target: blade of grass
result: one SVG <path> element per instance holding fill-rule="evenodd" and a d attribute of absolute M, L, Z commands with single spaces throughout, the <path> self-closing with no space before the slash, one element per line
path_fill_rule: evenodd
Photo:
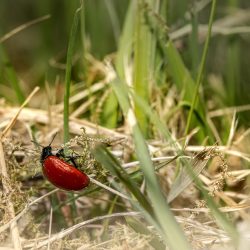
<path fill-rule="evenodd" d="M 116 70 L 119 76 L 119 78 L 125 81 L 125 76 L 126 64 L 129 60 L 132 53 L 132 46 L 135 18 L 136 5 L 136 1 L 130 1 L 130 3 L 126 14 L 126 18 L 123 27 L 122 33 L 120 37 L 118 48 L 117 56 L 115 62 Z"/>
<path fill-rule="evenodd" d="M 82 8 L 82 4 L 76 11 L 73 18 L 73 23 L 71 29 L 67 53 L 66 69 L 65 76 L 65 81 L 64 102 L 64 143 L 68 142 L 69 140 L 69 103 L 70 93 L 71 77 L 72 65 L 72 61 L 74 50 L 75 43 L 77 35 L 77 30 L 80 17 L 80 13 Z M 71 204 L 72 208 L 72 211 L 71 209 L 73 219 L 76 218 L 77 212 L 77 210 L 76 205 L 74 201 L 73 200 Z M 70 192 L 69 197 L 73 198 L 73 193 L 72 195 Z"/>
<path fill-rule="evenodd" d="M 133 128 L 133 135 L 135 144 L 136 154 L 141 164 L 141 167 L 144 174 L 147 186 L 147 189 L 149 197 L 152 202 L 155 213 L 159 223 L 164 231 L 166 240 L 170 249 L 191 249 L 191 247 L 186 239 L 184 234 L 175 219 L 170 209 L 167 204 L 163 194 L 162 195 L 161 189 L 155 174 L 153 165 L 149 154 L 148 149 L 138 125 L 135 124 Z"/>
<path fill-rule="evenodd" d="M 200 65 L 196 81 L 194 93 L 192 100 L 192 103 L 191 108 L 188 115 L 187 124 L 185 130 L 185 135 L 187 135 L 189 130 L 192 116 L 194 108 L 195 108 L 199 93 L 200 86 L 202 82 L 202 78 L 204 70 L 207 57 L 209 44 L 210 42 L 212 27 L 215 14 L 217 0 L 212 0 L 211 12 L 210 13 L 208 28 L 208 31 L 204 47 L 203 51 Z"/>
<path fill-rule="evenodd" d="M 152 42 L 153 42 L 153 36 L 145 22 L 145 14 L 144 16 L 145 9 L 143 5 L 144 1 L 137 1 L 136 16 L 136 20 L 135 25 L 136 25 L 134 37 L 134 67 L 133 84 L 134 90 L 137 95 L 141 97 L 147 102 L 149 102 L 150 90 L 150 80 L 152 76 L 152 73 L 154 57 Z M 149 131 L 148 119 L 147 118 L 137 105 L 135 105 L 135 114 L 141 129 L 144 135 L 147 136 Z M 146 3 L 151 7 L 153 7 L 159 2 L 150 0 Z"/>
<path fill-rule="evenodd" d="M 108 96 L 104 104 L 104 106 L 101 115 L 101 125 L 108 128 L 114 128 L 117 126 L 118 112 L 118 103 L 117 99 L 115 95 L 112 91 Z"/>
<path fill-rule="evenodd" d="M 181 193 L 193 182 L 193 178 L 191 178 L 186 169 L 187 168 L 181 168 L 179 173 L 174 182 L 171 186 L 167 199 L 169 203 L 173 200 Z M 198 176 L 202 171 L 205 167 L 209 159 L 210 158 L 206 157 L 209 153 L 209 151 L 201 151 L 200 153 L 195 156 L 195 158 L 194 158 L 189 161 L 189 165 L 192 166 L 192 171 L 194 172 L 195 176 Z"/>
<path fill-rule="evenodd" d="M 79 21 L 79 17 L 82 6 L 80 6 L 76 11 L 74 16 L 70 34 L 68 47 L 67 54 L 66 70 L 65 77 L 65 83 L 64 102 L 64 143 L 68 142 L 69 138 L 69 104 L 70 92 L 71 78 L 72 64 L 72 60 L 77 33 L 77 30 Z"/>
<path fill-rule="evenodd" d="M 106 6 L 110 19 L 110 20 L 113 30 L 115 42 L 118 44 L 118 41 L 120 33 L 120 28 L 119 23 L 120 21 L 117 15 L 115 5 L 114 7 L 114 2 L 112 2 L 109 0 L 104 0 L 104 2 Z"/>

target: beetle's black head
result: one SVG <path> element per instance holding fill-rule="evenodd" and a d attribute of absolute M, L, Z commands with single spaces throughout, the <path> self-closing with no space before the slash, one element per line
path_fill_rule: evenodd
<path fill-rule="evenodd" d="M 42 164 L 44 160 L 49 156 L 53 155 L 52 152 L 52 148 L 49 144 L 49 146 L 44 147 L 42 150 L 40 161 Z"/>
<path fill-rule="evenodd" d="M 41 154 L 40 161 L 43 165 L 44 160 L 49 156 L 53 155 L 52 150 L 52 149 L 51 145 L 57 134 L 57 132 L 53 137 L 49 145 L 45 147 L 44 147 L 35 141 L 32 140 L 33 143 L 38 146 L 42 148 L 42 152 Z"/>

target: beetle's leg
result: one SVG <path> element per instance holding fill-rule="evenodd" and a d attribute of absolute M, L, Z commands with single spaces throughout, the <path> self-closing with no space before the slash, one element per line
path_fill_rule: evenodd
<path fill-rule="evenodd" d="M 76 165 L 75 158 L 71 156 L 70 155 L 69 159 L 75 167 L 76 168 L 78 168 L 77 163 Z"/>
<path fill-rule="evenodd" d="M 73 152 L 71 156 L 67 156 L 64 154 L 64 150 L 63 148 L 59 150 L 58 151 L 56 154 L 57 157 L 61 157 L 69 160 L 73 164 L 75 168 L 78 168 L 77 163 L 76 165 L 75 158 L 81 157 L 79 156 L 73 156 Z"/>
<path fill-rule="evenodd" d="M 65 158 L 66 157 L 64 153 L 64 149 L 62 148 L 58 150 L 56 154 L 57 157 L 61 157 Z"/>

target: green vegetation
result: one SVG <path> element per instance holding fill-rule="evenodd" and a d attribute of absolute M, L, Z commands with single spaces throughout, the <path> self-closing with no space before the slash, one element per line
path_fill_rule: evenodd
<path fill-rule="evenodd" d="M 123 242 L 118 247 L 112 240 L 122 236 L 128 247 L 146 249 L 199 249 L 222 243 L 238 246 L 241 235 L 236 226 L 237 218 L 247 222 L 249 216 L 245 212 L 245 197 L 249 189 L 249 157 L 250 74 L 248 63 L 250 51 L 250 3 L 246 0 L 217 1 L 213 0 L 190 1 L 186 0 L 110 0 L 54 1 L 44 0 L 36 3 L 27 0 L 25 4 L 18 1 L 14 5 L 7 1 L 0 1 L 0 122 L 2 130 L 15 113 L 14 106 L 20 106 L 35 87 L 39 86 L 40 90 L 23 111 L 21 119 L 12 129 L 13 140 L 5 141 L 1 139 L 8 168 L 7 182 L 3 181 L 3 199 L 0 211 L 1 224 L 0 232 L 6 231 L 14 214 L 7 219 L 3 216 L 8 209 L 9 202 L 13 205 L 16 215 L 25 209 L 30 197 L 43 197 L 45 189 L 48 195 L 46 205 L 33 209 L 31 219 L 22 233 L 11 229 L 12 236 L 18 237 L 22 234 L 24 246 L 29 248 L 28 240 L 43 236 L 36 244 L 42 246 L 65 247 L 76 248 L 86 244 L 84 249 L 99 249 L 99 244 L 105 249 L 123 249 Z M 59 132 L 58 146 L 63 140 L 66 154 L 77 154 L 76 160 L 92 179 L 92 185 L 78 193 L 59 191 L 52 195 L 48 192 L 54 187 L 44 180 L 33 180 L 34 175 L 41 173 L 41 168 L 34 160 L 39 159 L 39 152 L 29 153 L 34 147 L 29 145 L 31 135 L 45 144 L 54 132 Z M 6 198 L 5 190 L 13 190 L 15 194 Z M 86 224 L 96 223 L 93 228 L 81 229 Z M 124 224 L 128 234 L 120 233 Z M 211 241 L 202 240 L 204 236 L 213 237 Z M 118 146 L 119 157 L 114 156 Z M 126 218 L 115 221 L 113 217 Z M 56 236 L 65 228 L 56 241 Z M 4 234 L 0 241 L 5 242 Z"/>

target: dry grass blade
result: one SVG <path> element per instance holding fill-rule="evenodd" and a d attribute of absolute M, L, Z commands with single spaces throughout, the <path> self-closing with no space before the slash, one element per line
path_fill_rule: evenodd
<path fill-rule="evenodd" d="M 0 139 L 3 139 L 6 135 L 9 130 L 13 127 L 18 117 L 22 110 L 28 103 L 31 99 L 38 91 L 40 89 L 39 87 L 35 87 L 35 88 L 32 92 L 27 98 L 18 110 L 16 114 L 12 119 L 4 130 L 1 134 Z"/>
<path fill-rule="evenodd" d="M 50 18 L 50 15 L 46 15 L 42 17 L 41 17 L 26 23 L 19 26 L 6 34 L 0 38 L 0 43 L 3 43 L 4 42 L 16 34 L 29 27 L 33 25 L 48 19 Z"/>
<path fill-rule="evenodd" d="M 94 179 L 89 176 L 89 178 L 91 181 L 91 182 L 104 189 L 107 190 L 112 193 L 119 196 L 119 197 L 123 198 L 127 200 L 130 200 L 130 198 L 122 193 L 117 191 L 114 189 L 109 187 Z"/>
<path fill-rule="evenodd" d="M 238 150 L 229 149 L 225 146 L 216 146 L 216 151 L 219 152 L 224 153 L 228 155 L 236 156 L 245 160 L 248 162 L 250 162 L 250 155 L 245 153 Z M 184 149 L 187 151 L 192 152 L 201 152 L 203 148 L 203 146 L 188 146 Z M 214 146 L 207 146 L 206 149 L 210 149 L 214 148 Z"/>
<path fill-rule="evenodd" d="M 70 118 L 70 133 L 76 134 L 80 134 L 81 132 L 81 128 L 84 127 L 86 131 L 86 133 L 90 134 L 94 134 L 98 131 L 99 134 L 104 134 L 111 137 L 124 138 L 127 136 L 123 134 L 106 128 L 101 126 L 97 126 L 97 125 L 86 120 L 73 118 Z M 49 125 L 50 121 L 48 117 L 48 112 L 44 110 L 38 109 L 24 108 L 21 113 L 19 117 L 20 120 L 24 122 L 34 122 L 39 123 L 45 125 Z M 12 119 L 13 116 L 17 113 L 19 109 L 17 108 L 7 107 L 1 108 L 0 106 L 0 112 L 4 119 Z M 55 112 L 52 112 L 51 114 L 53 118 L 53 122 L 58 125 L 60 126 L 62 123 L 62 115 Z"/>
<path fill-rule="evenodd" d="M 178 196 L 184 189 L 188 187 L 188 185 L 192 183 L 193 179 L 188 173 L 188 172 L 184 165 L 180 171 L 179 175 L 176 179 L 170 190 L 167 200 L 170 202 Z M 209 150 L 204 150 L 198 153 L 194 158 L 190 160 L 190 166 L 193 166 L 193 171 L 196 177 L 197 176 L 202 172 L 202 171 L 205 167 L 209 159 L 209 157 L 208 157 L 214 149 L 212 148 Z"/>
<path fill-rule="evenodd" d="M 212 111 L 209 112 L 209 114 L 210 118 L 232 114 L 235 112 L 240 112 L 249 111 L 250 109 L 250 105 L 248 104 L 249 105 L 244 105 L 232 107 L 225 108 Z"/>
<path fill-rule="evenodd" d="M 49 228 L 49 232 L 48 235 L 50 239 L 51 236 L 52 225 L 53 213 L 53 209 L 51 206 L 50 213 Z M 48 243 L 47 250 L 50 250 L 50 240 Z"/>
<path fill-rule="evenodd" d="M 0 167 L 1 175 L 2 179 L 3 191 L 6 196 L 10 193 L 11 193 L 11 187 L 9 184 L 9 178 L 5 161 L 4 152 L 3 148 L 2 141 L 0 141 Z M 10 226 L 12 241 L 15 250 L 17 250 L 22 249 L 20 236 L 16 222 L 12 222 L 10 225 Z M 9 198 L 7 201 L 7 207 L 9 215 L 12 218 L 14 218 L 15 214 L 14 206 L 11 200 Z"/>
<path fill-rule="evenodd" d="M 233 139 L 236 132 L 237 124 L 236 116 L 236 112 L 234 112 L 231 125 L 230 131 L 228 139 L 226 146 L 229 148 L 232 144 Z"/>

